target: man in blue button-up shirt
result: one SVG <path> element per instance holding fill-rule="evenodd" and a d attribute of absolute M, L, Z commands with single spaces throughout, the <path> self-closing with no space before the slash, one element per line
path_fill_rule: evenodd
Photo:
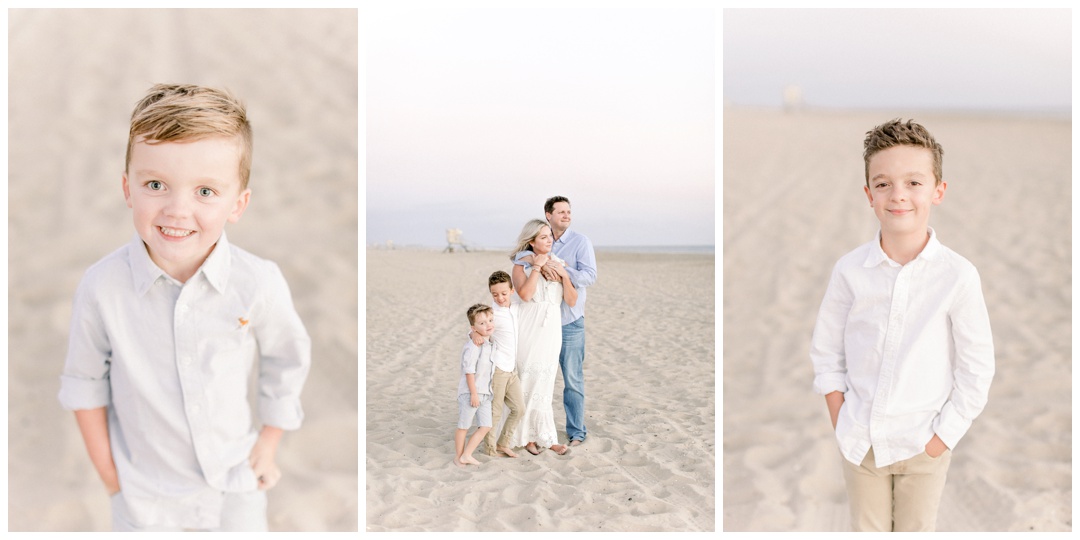
<path fill-rule="evenodd" d="M 560 355 L 560 365 L 564 380 L 564 407 L 566 415 L 566 430 L 570 446 L 580 445 L 585 439 L 587 432 L 584 420 L 584 388 L 583 365 L 585 349 L 584 316 L 587 288 L 595 283 L 597 276 L 597 268 L 594 250 L 590 240 L 585 235 L 569 229 L 571 221 L 571 209 L 569 200 L 562 196 L 548 198 L 544 205 L 545 216 L 551 228 L 555 240 L 552 250 L 554 254 L 565 262 L 567 271 L 578 294 L 575 306 L 561 305 L 563 343 Z M 543 270 L 545 278 L 551 280 L 558 279 L 550 265 L 558 264 L 551 260 Z"/>

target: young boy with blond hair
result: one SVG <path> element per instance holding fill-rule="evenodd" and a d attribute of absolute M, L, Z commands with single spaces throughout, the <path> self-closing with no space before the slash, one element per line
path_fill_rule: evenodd
<path fill-rule="evenodd" d="M 493 347 L 489 340 L 494 330 L 493 313 L 491 307 L 484 304 L 476 304 L 467 309 L 466 314 L 473 334 L 482 337 L 482 345 L 476 345 L 472 339 L 467 339 L 462 351 L 460 367 L 461 371 L 458 388 L 459 419 L 455 436 L 455 465 L 462 466 L 469 464 L 480 465 L 471 455 L 492 427 L 492 378 L 495 367 Z M 466 445 L 467 433 L 475 417 L 478 427 Z"/>
<path fill-rule="evenodd" d="M 865 194 L 881 226 L 876 238 L 842 257 L 834 266 L 813 333 L 810 355 L 815 370 L 814 390 L 824 396 L 841 453 L 854 531 L 933 531 L 952 451 L 985 406 L 995 364 L 990 325 L 977 269 L 967 260 L 943 245 L 928 224 L 931 208 L 942 202 L 947 185 L 942 179 L 942 148 L 922 125 L 897 119 L 875 127 L 864 139 Z"/>
<path fill-rule="evenodd" d="M 228 92 L 192 85 L 155 85 L 132 112 L 122 189 L 136 229 L 130 242 L 87 269 L 75 295 L 67 357 L 61 378 L 60 403 L 74 412 L 88 452 L 110 496 L 114 531 L 180 530 L 267 531 L 266 493 L 282 476 L 274 458 L 284 430 L 299 429 L 303 416 L 299 396 L 310 366 L 310 339 L 294 308 L 287 283 L 278 267 L 227 242 L 224 223 L 239 221 L 250 200 L 249 178 L 252 158 L 252 134 L 244 106 Z M 248 401 L 248 379 L 257 352 L 259 429 L 255 431 Z"/>

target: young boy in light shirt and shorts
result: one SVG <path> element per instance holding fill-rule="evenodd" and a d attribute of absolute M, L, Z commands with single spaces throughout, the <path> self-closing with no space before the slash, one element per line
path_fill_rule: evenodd
<path fill-rule="evenodd" d="M 495 367 L 492 344 L 488 341 L 494 330 L 493 314 L 491 307 L 484 304 L 474 304 L 466 312 L 473 333 L 482 338 L 482 344 L 476 345 L 471 338 L 467 340 L 463 348 L 460 361 L 461 373 L 459 380 L 457 396 L 459 416 L 455 438 L 455 465 L 462 467 L 467 464 L 480 465 L 471 455 L 492 427 L 491 405 L 492 401 L 492 378 Z M 467 433 L 475 418 L 478 428 L 466 444 Z"/>
<path fill-rule="evenodd" d="M 227 242 L 224 223 L 238 221 L 250 201 L 252 134 L 244 106 L 229 93 L 194 85 L 155 85 L 136 106 L 132 115 L 122 188 L 136 228 L 131 241 L 87 270 L 75 294 L 67 358 L 61 377 L 60 404 L 74 412 L 89 455 L 110 496 L 115 531 L 267 531 L 266 493 L 282 476 L 274 458 L 284 430 L 299 429 L 303 416 L 299 396 L 310 366 L 310 339 L 292 304 L 289 288 L 278 267 Z M 258 356 L 258 418 L 262 427 L 256 431 L 248 401 L 248 380 Z"/>

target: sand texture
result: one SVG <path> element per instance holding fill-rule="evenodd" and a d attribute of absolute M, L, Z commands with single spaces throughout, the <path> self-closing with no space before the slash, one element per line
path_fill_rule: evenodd
<path fill-rule="evenodd" d="M 11 531 L 107 531 L 110 527 L 109 501 L 87 454 L 72 414 L 60 407 L 57 396 L 66 350 L 72 297 L 85 268 L 129 241 L 135 229 L 120 187 L 131 108 L 155 82 L 187 82 L 229 88 L 246 103 L 255 134 L 251 203 L 240 222 L 225 227 L 232 243 L 279 264 L 289 283 L 297 309 L 313 340 L 313 366 L 302 396 L 307 420 L 301 430 L 286 435 L 276 458 L 285 475 L 269 496 L 269 522 L 271 531 L 356 531 L 359 523 L 358 487 L 357 72 L 357 19 L 356 10 L 10 10 L 9 14 L 8 429 L 8 523 Z"/>
<path fill-rule="evenodd" d="M 828 113 L 811 111 L 796 114 L 727 108 L 724 116 L 723 515 L 724 531 L 846 531 L 851 527 L 840 459 L 823 398 L 812 392 L 813 371 L 808 352 L 810 337 L 832 266 L 840 256 L 872 238 L 879 227 L 863 191 L 862 141 L 866 130 L 907 112 Z M 1071 531 L 1071 288 L 1070 171 L 1071 127 L 1069 121 L 926 113 L 912 116 L 928 127 L 944 148 L 945 200 L 933 212 L 930 222 L 942 243 L 969 259 L 979 269 L 994 335 L 997 370 L 985 409 L 955 449 L 939 513 L 938 531 Z"/>
<path fill-rule="evenodd" d="M 548 450 L 535 457 L 520 449 L 518 459 L 474 454 L 481 465 L 462 469 L 453 465 L 460 353 L 468 327 L 465 309 L 476 302 L 491 303 L 486 277 L 495 270 L 511 270 L 507 255 L 493 252 L 453 253 L 367 250 L 366 485 L 366 531 L 715 531 L 714 259 L 712 255 L 645 255 L 598 252 L 598 281 L 589 291 L 586 313 L 586 443 L 561 457 Z M 557 377 L 553 406 L 560 442 L 566 441 L 561 374 Z"/>

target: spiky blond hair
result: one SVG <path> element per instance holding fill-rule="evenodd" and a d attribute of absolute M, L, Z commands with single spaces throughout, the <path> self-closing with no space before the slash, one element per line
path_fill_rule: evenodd
<path fill-rule="evenodd" d="M 141 141 L 149 143 L 192 141 L 214 136 L 237 137 L 240 151 L 239 170 L 242 190 L 246 189 L 250 175 L 253 145 L 251 128 L 244 105 L 228 91 L 194 85 L 159 84 L 152 87 L 135 107 L 132 113 L 125 165 L 126 171 L 131 162 L 133 145 Z"/>

